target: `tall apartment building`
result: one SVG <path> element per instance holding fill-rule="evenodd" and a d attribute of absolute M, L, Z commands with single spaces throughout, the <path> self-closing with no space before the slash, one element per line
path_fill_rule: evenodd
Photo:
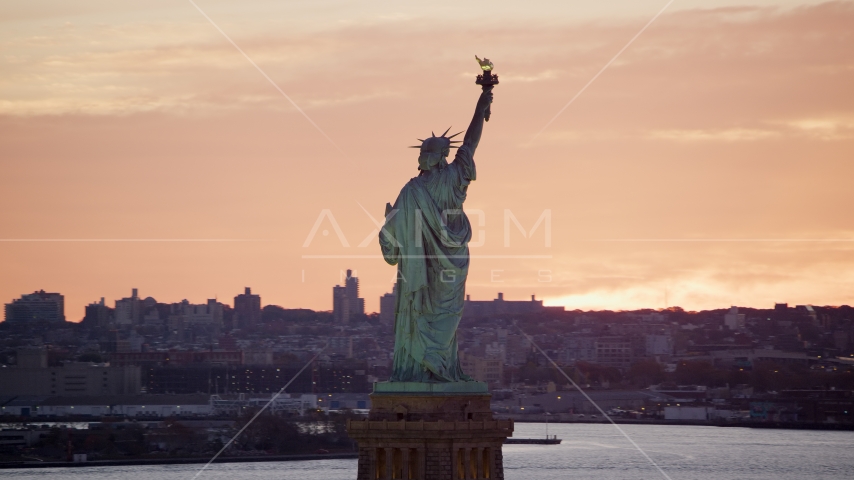
<path fill-rule="evenodd" d="M 396 302 L 397 299 L 396 284 L 395 284 L 391 293 L 387 293 L 380 297 L 380 319 L 381 323 L 389 325 L 393 324 L 395 320 Z"/>
<path fill-rule="evenodd" d="M 359 283 L 358 278 L 352 275 L 352 270 L 348 269 L 346 272 L 346 277 L 343 286 L 333 286 L 333 315 L 336 323 L 348 323 L 353 316 L 357 315 L 362 315 L 365 313 L 364 304 L 364 299 L 359 297 Z"/>
<path fill-rule="evenodd" d="M 95 327 L 102 328 L 107 327 L 113 322 L 113 309 L 106 306 L 104 297 L 101 297 L 100 301 L 91 303 L 85 307 L 85 316 L 83 320 L 83 324 L 89 327 Z"/>
<path fill-rule="evenodd" d="M 114 322 L 117 326 L 127 326 L 139 324 L 142 310 L 142 303 L 138 296 L 138 289 L 133 287 L 131 297 L 124 298 L 115 301 Z"/>
<path fill-rule="evenodd" d="M 5 305 L 5 321 L 10 322 L 44 321 L 53 322 L 65 322 L 64 307 L 64 296 L 58 293 L 49 293 L 41 290 L 30 294 L 25 294 L 9 303 Z"/>
<path fill-rule="evenodd" d="M 745 315 L 738 312 L 738 306 L 732 306 L 728 312 L 724 316 L 724 325 L 730 330 L 739 330 L 744 329 L 745 325 Z"/>
<path fill-rule="evenodd" d="M 234 312 L 233 317 L 234 327 L 240 329 L 252 328 L 261 322 L 261 300 L 259 295 L 251 294 L 251 287 L 245 287 L 244 294 L 237 295 L 234 299 Z"/>

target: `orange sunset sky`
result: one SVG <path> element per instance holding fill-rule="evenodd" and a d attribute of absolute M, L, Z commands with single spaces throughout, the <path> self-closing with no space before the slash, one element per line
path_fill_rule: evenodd
<path fill-rule="evenodd" d="M 390 290 L 395 270 L 380 258 L 373 223 L 417 168 L 416 137 L 467 127 L 478 95 L 474 54 L 490 57 L 501 80 L 476 158 L 479 178 L 470 187 L 466 207 L 476 231 L 467 291 L 475 299 L 491 299 L 501 290 L 507 299 L 544 298 L 547 304 L 586 309 L 769 307 L 775 302 L 824 305 L 852 304 L 854 296 L 854 1 L 675 0 L 539 137 L 535 134 L 666 4 L 668 0 L 531 1 L 194 1 L 316 123 L 328 140 L 187 0 L 109 1 L 31 1 L 0 4 L 0 300 L 4 303 L 40 288 L 65 294 L 67 319 L 78 322 L 86 304 L 105 296 L 109 306 L 135 288 L 161 302 L 220 300 L 227 303 L 249 285 L 265 304 L 331 310 L 331 290 L 347 267 L 357 272 L 368 311 L 378 311 L 378 296 Z M 550 236 L 545 221 L 526 239 L 508 214 L 528 231 L 545 212 L 550 214 Z"/>

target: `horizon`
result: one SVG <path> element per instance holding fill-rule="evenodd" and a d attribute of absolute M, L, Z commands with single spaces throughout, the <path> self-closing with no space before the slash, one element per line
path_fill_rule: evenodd
<path fill-rule="evenodd" d="M 606 312 L 617 313 L 630 313 L 640 311 L 651 311 L 657 313 L 679 312 L 689 314 L 695 314 L 729 309 L 734 307 L 739 309 L 758 310 L 775 310 L 773 305 L 767 308 L 741 305 L 731 305 L 727 307 L 718 307 L 695 310 L 682 308 L 676 304 L 665 308 L 642 307 L 631 309 L 569 309 L 565 308 L 564 313 L 602 313 Z M 307 310 L 322 313 L 332 313 L 333 309 L 316 309 L 299 306 L 287 306 L 271 303 L 264 303 L 261 295 L 261 309 L 270 306 L 278 307 L 287 310 Z M 808 303 L 795 305 L 784 302 L 775 302 L 775 304 L 784 304 L 791 308 L 806 306 L 829 309 L 851 308 L 849 304 L 829 305 L 820 305 Z M 174 301 L 162 301 L 152 297 L 160 304 L 176 304 L 186 301 L 193 305 L 203 304 L 204 301 L 195 302 L 186 298 Z M 494 299 L 469 299 L 478 302 L 487 302 L 497 300 L 499 294 L 504 292 L 496 292 Z M 84 312 L 78 320 L 69 319 L 67 313 L 65 322 L 79 324 L 83 320 Z M 212 298 L 225 305 L 233 305 L 235 297 L 229 297 L 231 303 L 221 301 L 217 298 Z M 522 302 L 531 301 L 525 299 L 517 300 L 510 298 L 504 298 L 504 301 L 513 302 Z M 379 315 L 379 310 L 370 312 L 366 311 L 365 315 Z M 563 305 L 550 305 L 543 302 L 544 307 L 563 307 Z M 104 297 L 105 305 L 109 307 L 109 301 Z M 58 293 L 62 295 L 62 292 L 53 292 L 43 291 L 43 293 Z M 142 300 L 151 296 L 138 296 Z M 35 291 L 31 293 L 42 293 L 42 291 Z M 521 314 L 525 316 L 530 314 Z M 120 299 L 112 299 L 115 301 Z"/>

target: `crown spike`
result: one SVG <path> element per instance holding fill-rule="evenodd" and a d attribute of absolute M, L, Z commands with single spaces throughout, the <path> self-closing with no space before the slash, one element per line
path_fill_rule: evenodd
<path fill-rule="evenodd" d="M 446 138 L 452 139 L 450 138 L 453 138 L 458 135 L 464 132 L 465 130 L 458 132 Z"/>
<path fill-rule="evenodd" d="M 421 146 L 410 146 L 407 148 L 419 148 L 420 150 Z"/>
<path fill-rule="evenodd" d="M 452 127 L 450 125 L 447 130 L 440 136 L 444 137 L 445 137 L 445 136 Z"/>
<path fill-rule="evenodd" d="M 450 141 L 451 144 L 456 143 L 462 143 L 462 141 Z"/>
<path fill-rule="evenodd" d="M 431 133 L 432 137 L 436 137 L 434 132 L 432 130 Z"/>

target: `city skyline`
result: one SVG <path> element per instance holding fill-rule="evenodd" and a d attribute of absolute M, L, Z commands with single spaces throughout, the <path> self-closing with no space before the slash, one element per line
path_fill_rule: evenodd
<path fill-rule="evenodd" d="M 0 110 L 0 203 L 0 298 L 7 302 L 27 291 L 63 292 L 70 319 L 100 297 L 122 299 L 133 286 L 161 300 L 230 298 L 249 285 L 270 304 L 327 310 L 330 286 L 341 283 L 342 262 L 357 272 L 367 311 L 379 311 L 379 296 L 391 291 L 394 269 L 382 263 L 373 229 L 398 190 L 376 185 L 398 185 L 416 174 L 416 155 L 405 147 L 433 131 L 464 127 L 476 91 L 474 54 L 491 58 L 502 81 L 477 159 L 478 178 L 469 189 L 466 209 L 476 228 L 467 293 L 484 300 L 501 291 L 511 299 L 542 298 L 545 304 L 587 309 L 766 307 L 775 304 L 851 305 L 854 294 L 854 227 L 847 207 L 854 199 L 848 184 L 854 170 L 854 103 L 847 33 L 854 18 L 853 2 L 767 1 L 674 2 L 534 141 L 534 136 L 667 2 L 617 0 L 582 6 L 546 1 L 520 6 L 488 3 L 412 5 L 378 2 L 356 8 L 343 2 L 296 6 L 260 1 L 249 6 L 211 0 L 198 4 L 334 143 L 325 138 L 191 5 L 157 1 L 141 6 L 82 1 L 0 6 L 4 50 Z M 549 211 L 550 239 L 543 224 L 530 230 Z"/>
<path fill-rule="evenodd" d="M 235 320 L 234 326 L 254 327 L 261 324 L 261 312 L 264 307 L 271 306 L 291 310 L 305 310 L 332 313 L 336 324 L 347 325 L 353 313 L 349 312 L 346 319 L 336 308 L 339 292 L 345 288 L 334 284 L 332 302 L 329 308 L 311 309 L 298 305 L 282 305 L 263 301 L 261 295 L 253 294 L 250 287 L 243 287 L 244 293 L 236 295 L 232 303 L 220 302 L 218 298 L 206 298 L 199 304 L 195 304 L 186 297 L 173 301 L 157 300 L 153 295 L 139 296 L 139 288 L 132 288 L 130 296 L 108 300 L 103 296 L 86 304 L 79 318 L 65 310 L 66 301 L 62 292 L 47 292 L 43 289 L 29 293 L 23 293 L 5 303 L 7 321 L 16 304 L 29 302 L 32 297 L 58 298 L 58 317 L 47 321 L 81 323 L 89 314 L 99 324 L 107 319 L 117 327 L 131 328 L 145 322 L 140 307 L 135 307 L 134 303 L 141 305 L 148 298 L 161 305 L 188 306 L 192 308 L 216 305 L 226 305 L 234 312 Z M 492 299 L 471 298 L 470 294 L 466 296 L 465 302 L 468 309 L 462 314 L 465 320 L 489 314 L 496 315 L 528 315 L 534 313 L 586 311 L 582 309 L 569 309 L 561 305 L 547 305 L 533 293 L 528 299 L 504 298 L 504 292 L 497 291 Z M 356 315 L 378 315 L 381 322 L 392 323 L 395 297 L 394 288 L 379 297 L 376 310 L 357 310 L 364 307 L 365 299 L 358 296 L 358 278 L 354 275 L 346 277 L 347 283 L 355 282 L 355 293 L 353 299 L 357 306 Z M 772 306 L 731 305 L 699 310 L 682 310 L 693 313 L 718 310 L 729 310 L 725 324 L 744 322 L 744 316 L 738 317 L 738 308 L 765 310 L 788 304 L 787 302 L 775 302 Z M 665 309 L 646 307 L 631 309 L 612 310 L 616 312 L 630 312 L 648 310 L 665 313 L 682 307 L 674 305 Z M 817 305 L 806 303 L 793 305 L 800 307 L 827 307 L 831 308 L 846 307 L 850 305 Z M 109 308 L 109 315 L 94 309 L 90 314 L 90 308 L 102 309 Z M 598 312 L 611 311 L 606 309 L 591 309 L 587 312 Z M 728 319 L 734 310 L 738 319 L 734 320 Z M 349 302 L 350 298 L 343 294 L 345 301 Z M 208 315 L 212 313 L 206 310 L 201 314 Z M 349 304 L 346 308 L 341 304 L 342 309 L 349 310 Z M 19 323 L 27 320 L 17 319 Z M 244 306 L 247 301 L 253 303 Z M 113 302 L 112 307 L 106 302 Z"/>

